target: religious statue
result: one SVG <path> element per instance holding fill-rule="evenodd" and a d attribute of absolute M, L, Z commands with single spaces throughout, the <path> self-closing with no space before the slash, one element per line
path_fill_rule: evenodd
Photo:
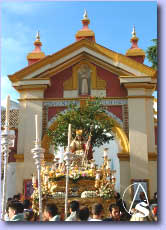
<path fill-rule="evenodd" d="M 71 152 L 75 154 L 75 158 L 77 158 L 79 162 L 80 160 L 82 165 L 83 164 L 87 161 L 92 159 L 93 158 L 92 153 L 92 149 L 90 141 L 91 141 L 91 137 L 90 135 L 87 142 L 84 141 L 82 134 L 83 131 L 81 130 L 76 130 L 76 136 L 73 141 L 72 141 L 70 146 Z"/>
<path fill-rule="evenodd" d="M 91 71 L 88 65 L 84 64 L 79 68 L 78 73 L 79 89 L 79 95 L 90 95 L 90 79 Z"/>

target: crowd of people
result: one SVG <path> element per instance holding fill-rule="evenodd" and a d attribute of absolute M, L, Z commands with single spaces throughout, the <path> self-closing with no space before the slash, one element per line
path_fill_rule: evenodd
<path fill-rule="evenodd" d="M 43 221 L 106 221 L 104 222 L 111 221 L 157 221 L 157 211 L 158 207 L 157 202 L 157 193 L 155 193 L 153 198 L 150 202 L 149 206 L 145 208 L 149 209 L 149 215 L 145 217 L 140 217 L 137 210 L 133 208 L 132 211 L 132 216 L 128 213 L 125 205 L 120 196 L 120 194 L 115 192 L 115 197 L 116 203 L 109 205 L 108 216 L 104 216 L 105 211 L 103 205 L 100 203 L 94 203 L 90 208 L 87 206 L 82 206 L 81 203 L 76 200 L 71 201 L 69 204 L 69 215 L 65 220 L 64 213 L 59 213 L 57 205 L 53 202 L 49 202 L 44 205 L 43 212 Z M 32 207 L 32 203 L 29 199 L 25 199 L 21 194 L 13 195 L 13 198 L 8 198 L 6 209 L 5 220 L 8 221 L 39 221 L 39 216 L 33 211 Z M 140 192 L 140 202 L 145 200 L 144 194 Z"/>

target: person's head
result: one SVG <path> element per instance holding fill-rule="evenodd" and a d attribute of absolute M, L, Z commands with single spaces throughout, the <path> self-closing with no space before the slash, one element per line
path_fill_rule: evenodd
<path fill-rule="evenodd" d="M 120 219 L 120 211 L 118 206 L 114 204 L 112 204 L 109 206 L 110 216 L 113 218 L 111 219 L 118 220 Z"/>
<path fill-rule="evenodd" d="M 32 205 L 31 201 L 27 199 L 26 200 L 25 199 L 23 203 L 24 209 L 30 209 Z"/>
<path fill-rule="evenodd" d="M 92 211 L 93 217 L 96 216 L 101 217 L 103 212 L 103 208 L 102 204 L 98 203 L 95 203 L 92 207 Z"/>
<path fill-rule="evenodd" d="M 155 192 L 154 195 L 154 200 L 158 201 L 157 200 L 157 192 Z"/>
<path fill-rule="evenodd" d="M 116 192 L 114 194 L 115 199 L 118 200 L 120 199 L 120 193 Z"/>
<path fill-rule="evenodd" d="M 10 202 L 8 205 L 8 214 L 10 221 L 13 217 L 13 216 L 18 214 L 19 213 L 23 213 L 24 209 L 23 204 L 19 202 Z"/>
<path fill-rule="evenodd" d="M 79 211 L 78 216 L 81 221 L 85 221 L 88 220 L 90 214 L 89 211 L 88 207 L 84 206 L 82 207 L 81 207 Z"/>
<path fill-rule="evenodd" d="M 44 208 L 44 213 L 43 213 L 46 220 L 49 220 L 58 214 L 58 209 L 55 203 L 47 203 Z"/>
<path fill-rule="evenodd" d="M 16 194 L 18 195 L 14 195 L 13 198 L 14 201 L 20 201 L 20 195 Z"/>
<path fill-rule="evenodd" d="M 71 201 L 69 206 L 70 208 L 70 212 L 78 212 L 79 210 L 79 202 L 75 200 L 73 201 Z"/>
<path fill-rule="evenodd" d="M 79 141 L 83 139 L 82 136 L 82 130 L 76 130 L 76 140 L 80 140 Z"/>
<path fill-rule="evenodd" d="M 28 211 L 24 212 L 24 220 L 27 221 L 34 221 L 35 220 L 35 216 L 33 211 Z"/>
<path fill-rule="evenodd" d="M 153 216 L 157 216 L 157 212 L 158 206 L 156 205 L 155 204 L 152 208 L 152 212 Z"/>
<path fill-rule="evenodd" d="M 140 192 L 140 200 L 142 201 L 146 200 L 145 193 L 144 192 Z"/>

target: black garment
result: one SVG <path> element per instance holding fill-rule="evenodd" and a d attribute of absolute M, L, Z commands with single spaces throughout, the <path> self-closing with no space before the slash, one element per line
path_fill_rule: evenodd
<path fill-rule="evenodd" d="M 106 218 L 104 219 L 102 220 L 104 221 L 113 221 L 112 218 Z"/>

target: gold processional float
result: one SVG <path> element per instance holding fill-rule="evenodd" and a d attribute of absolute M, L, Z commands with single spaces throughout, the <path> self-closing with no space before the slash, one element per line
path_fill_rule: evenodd
<path fill-rule="evenodd" d="M 99 202 L 103 204 L 105 212 L 105 214 L 108 213 L 108 208 L 111 203 L 115 203 L 114 194 L 115 183 L 116 181 L 115 174 L 116 170 L 111 170 L 110 165 L 111 159 L 108 159 L 108 148 L 104 148 L 103 163 L 99 168 L 94 159 L 89 160 L 87 158 L 90 145 L 91 136 L 90 135 L 86 144 L 83 143 L 82 136 L 82 130 L 77 130 L 75 139 L 71 142 L 70 147 L 70 151 L 72 152 L 72 156 L 70 160 L 69 175 L 68 173 L 69 179 L 68 191 L 66 189 L 66 165 L 64 160 L 60 164 L 60 159 L 56 157 L 51 165 L 45 162 L 42 163 L 41 168 L 41 180 L 42 200 L 43 204 L 49 201 L 56 203 L 58 208 L 61 213 L 63 213 L 65 208 L 65 195 L 67 191 L 68 193 L 68 202 L 74 200 L 78 200 L 81 205 L 87 205 L 90 209 L 93 203 Z M 32 207 L 35 212 L 39 212 L 38 202 L 39 200 L 36 176 L 33 175 L 32 181 L 34 190 L 32 196 Z"/>

